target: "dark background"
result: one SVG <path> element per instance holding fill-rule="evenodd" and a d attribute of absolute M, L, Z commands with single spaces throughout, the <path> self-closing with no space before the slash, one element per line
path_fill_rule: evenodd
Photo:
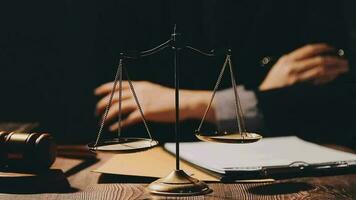
<path fill-rule="evenodd" d="M 356 8 L 356 2 L 351 0 L 349 0 L 344 3 L 345 13 L 346 18 L 349 26 L 349 32 L 350 42 L 352 49 L 352 55 L 356 55 L 355 53 L 356 43 L 356 13 L 354 12 L 354 8 Z"/>
<path fill-rule="evenodd" d="M 112 80 L 115 68 L 111 66 L 102 66 L 102 72 L 97 72 L 94 65 L 95 61 L 95 49 L 100 7 L 97 0 L 53 0 L 49 1 L 43 0 L 34 1 L 16 0 L 0 1 L 0 86 L 1 90 L 0 111 L 0 121 L 41 121 L 43 127 L 52 127 L 53 123 L 60 124 L 61 129 L 52 130 L 48 128 L 44 131 L 53 132 L 60 136 L 73 136 L 68 140 L 74 142 L 79 139 L 78 135 L 84 136 L 88 140 L 93 138 L 97 129 L 97 120 L 94 116 L 95 101 L 93 101 L 92 89 L 102 83 Z M 349 0 L 344 2 L 344 13 L 347 20 L 351 50 L 348 57 L 355 57 L 356 49 L 356 14 L 354 10 L 356 6 L 356 1 Z M 66 85 L 71 84 L 71 87 L 61 87 L 59 83 Z M 75 126 L 70 125 L 74 123 L 80 123 Z"/>

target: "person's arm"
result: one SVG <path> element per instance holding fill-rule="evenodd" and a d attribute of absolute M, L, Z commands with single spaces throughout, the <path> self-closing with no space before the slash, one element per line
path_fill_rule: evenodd
<path fill-rule="evenodd" d="M 171 123 L 175 121 L 174 106 L 174 89 L 149 82 L 141 81 L 137 82 L 133 82 L 136 91 L 147 120 L 151 121 Z M 236 124 L 235 101 L 232 88 L 223 90 L 217 92 L 213 103 L 206 117 L 206 121 L 217 124 L 219 130 L 236 131 L 237 126 Z M 203 116 L 206 109 L 210 102 L 212 95 L 212 91 L 194 90 L 180 90 L 180 108 L 181 120 L 186 120 L 191 119 L 200 120 Z M 261 113 L 257 107 L 257 99 L 255 93 L 246 89 L 242 86 L 238 86 L 238 91 L 240 98 L 242 109 L 244 113 L 246 126 L 247 130 L 252 131 L 262 130 L 263 126 L 263 118 Z M 122 113 L 127 116 L 122 122 L 122 126 L 128 126 L 141 122 L 140 114 L 129 87 L 126 81 L 123 83 L 122 104 Z M 113 83 L 108 83 L 96 88 L 95 94 L 104 97 L 97 103 L 97 114 L 102 115 L 109 99 Z M 108 121 L 112 121 L 117 118 L 118 110 L 118 92 L 116 92 L 113 99 L 113 105 L 108 114 Z M 117 129 L 117 123 L 115 123 L 109 128 L 113 131 Z"/>
<path fill-rule="evenodd" d="M 332 56 L 322 56 L 322 54 L 327 53 L 334 50 L 333 47 L 323 44 L 311 44 L 293 51 L 290 53 L 280 58 L 272 68 L 256 92 L 251 90 L 247 90 L 242 86 L 238 86 L 238 92 L 240 95 L 242 109 L 245 114 L 246 128 L 252 130 L 257 130 L 262 128 L 263 124 L 263 115 L 261 109 L 258 109 L 258 104 L 265 105 L 266 101 L 270 101 L 268 97 L 277 94 L 282 94 L 284 90 L 280 88 L 287 88 L 287 95 L 290 91 L 292 86 L 302 83 L 311 82 L 317 85 L 324 84 L 333 80 L 342 74 L 348 71 L 348 64 L 347 60 Z M 217 94 L 217 100 L 215 112 L 219 127 L 220 128 L 227 129 L 236 127 L 235 112 L 234 107 L 235 100 L 231 89 L 227 90 L 221 91 Z M 288 102 L 280 102 L 282 98 L 273 100 L 278 103 L 270 108 L 263 108 L 269 110 L 277 109 L 282 103 L 286 104 Z M 297 97 L 293 99 L 298 101 L 299 97 L 303 97 L 300 93 L 296 92 Z M 262 101 L 259 103 L 258 100 Z M 274 102 L 269 102 L 270 104 Z"/>
<path fill-rule="evenodd" d="M 139 101 L 144 113 L 146 120 L 154 122 L 169 123 L 175 123 L 174 89 L 150 82 L 146 81 L 132 81 Z M 180 120 L 182 121 L 192 119 L 201 119 L 210 101 L 212 93 L 211 91 L 199 90 L 188 90 L 180 89 Z M 123 81 L 122 98 L 122 113 L 124 117 L 121 125 L 124 127 L 133 125 L 141 122 L 141 116 L 137 105 L 133 96 L 128 81 Z M 102 85 L 95 90 L 95 95 L 103 97 L 97 104 L 96 111 L 96 115 L 103 115 L 107 104 L 110 97 L 110 93 L 113 86 L 113 81 Z M 112 106 L 107 117 L 107 122 L 114 122 L 117 118 L 118 114 L 119 96 L 117 90 L 113 98 Z M 206 121 L 213 123 L 215 122 L 214 104 L 206 116 Z M 111 131 L 117 130 L 118 126 L 117 121 L 110 126 Z"/>

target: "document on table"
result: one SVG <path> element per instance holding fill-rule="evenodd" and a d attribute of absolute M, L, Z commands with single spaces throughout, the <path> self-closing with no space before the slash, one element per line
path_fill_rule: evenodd
<path fill-rule="evenodd" d="M 245 144 L 229 144 L 202 142 L 189 142 L 180 144 L 180 158 L 196 165 L 215 172 L 222 174 L 235 171 L 255 171 L 268 168 L 275 168 L 302 167 L 326 168 L 356 166 L 356 154 L 349 153 L 336 150 L 308 142 L 294 136 L 285 137 L 265 138 L 255 143 Z M 170 152 L 175 154 L 175 143 L 165 143 L 164 148 Z"/>

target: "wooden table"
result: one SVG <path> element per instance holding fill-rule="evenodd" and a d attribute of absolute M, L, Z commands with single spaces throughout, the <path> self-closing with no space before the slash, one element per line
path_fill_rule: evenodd
<path fill-rule="evenodd" d="M 68 181 L 70 186 L 63 189 L 31 194 L 31 192 L 25 192 L 20 188 L 13 190 L 12 194 L 4 193 L 0 194 L 0 200 L 16 199 L 21 200 L 29 199 L 38 200 L 44 199 L 55 200 L 67 199 L 71 200 L 92 199 L 96 200 L 103 199 L 166 199 L 166 197 L 151 196 L 145 192 L 145 187 L 151 180 L 134 177 L 116 176 L 105 176 L 91 171 L 109 159 L 113 155 L 107 154 L 99 154 L 96 158 L 84 151 L 85 146 L 62 146 L 60 149 L 60 155 L 57 159 L 52 168 L 63 170 L 62 176 L 65 177 L 62 181 Z M 181 198 L 185 199 L 283 199 L 356 199 L 356 173 L 352 174 L 317 177 L 309 177 L 288 179 L 267 183 L 246 183 L 232 184 L 214 183 L 208 184 L 214 191 L 206 196 L 189 197 Z M 0 193 L 2 187 L 4 183 L 0 182 Z M 52 183 L 53 186 L 58 185 L 64 185 L 57 183 Z"/>

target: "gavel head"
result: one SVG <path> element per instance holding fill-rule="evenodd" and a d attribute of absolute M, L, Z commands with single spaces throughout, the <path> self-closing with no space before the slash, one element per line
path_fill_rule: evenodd
<path fill-rule="evenodd" d="M 56 156 L 56 146 L 53 139 L 49 134 L 43 133 L 22 133 L 8 132 L 0 131 L 0 167 L 5 167 L 10 170 L 14 169 L 25 170 L 40 170 L 47 169 L 54 163 Z"/>

